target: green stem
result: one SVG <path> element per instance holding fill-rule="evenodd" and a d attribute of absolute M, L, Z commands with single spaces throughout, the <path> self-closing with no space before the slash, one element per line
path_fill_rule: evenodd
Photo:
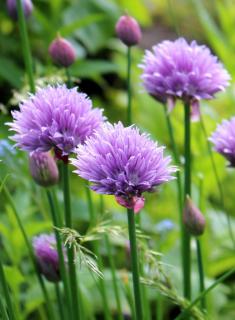
<path fill-rule="evenodd" d="M 219 284 L 235 273 L 235 268 L 233 268 L 233 269 L 227 272 L 219 278 L 210 286 L 206 289 L 200 294 L 199 293 L 198 297 L 193 300 L 190 304 L 180 315 L 175 318 L 175 320 L 188 319 L 188 316 L 191 309 L 200 301 L 211 291 Z"/>
<path fill-rule="evenodd" d="M 185 126 L 184 145 L 185 173 L 184 171 L 185 176 L 184 187 L 184 194 L 185 200 L 188 195 L 191 196 L 191 142 L 190 123 L 191 125 L 190 116 L 190 105 L 185 103 L 184 109 L 185 115 L 184 124 Z M 191 259 L 190 240 L 190 236 L 187 231 L 185 226 L 183 226 L 183 265 L 184 277 L 183 281 L 184 289 L 184 295 L 189 301 L 191 298 Z"/>
<path fill-rule="evenodd" d="M 161 294 L 159 293 L 157 301 L 156 319 L 157 320 L 163 320 L 163 298 Z"/>
<path fill-rule="evenodd" d="M 31 55 L 30 47 L 27 30 L 26 25 L 25 17 L 22 2 L 22 0 L 17 0 L 17 8 L 19 25 L 21 38 L 22 46 L 23 53 L 25 66 L 27 71 L 30 88 L 30 90 L 33 94 L 35 92 L 35 88 L 33 72 L 32 56 Z"/>
<path fill-rule="evenodd" d="M 80 310 L 78 302 L 77 280 L 76 267 L 76 265 L 74 259 L 74 250 L 73 246 L 72 246 L 67 249 L 68 259 L 69 279 L 70 281 L 71 299 L 73 307 L 71 311 L 73 314 L 73 319 L 75 320 L 79 320 L 80 318 Z M 65 224 L 67 228 L 72 228 L 72 218 L 71 211 L 70 194 L 69 173 L 68 164 L 64 163 L 63 164 L 63 184 L 64 202 L 64 206 Z"/>
<path fill-rule="evenodd" d="M 6 310 L 1 298 L 0 299 L 0 315 L 1 315 L 3 320 L 9 320 L 9 318 Z"/>
<path fill-rule="evenodd" d="M 136 319 L 138 320 L 142 320 L 143 318 L 141 295 L 139 276 L 138 255 L 137 250 L 136 235 L 135 220 L 134 211 L 131 209 L 127 209 L 128 222 L 129 238 L 130 242 L 131 260 L 132 273 L 133 281 L 133 285 L 135 301 L 135 305 Z"/>
<path fill-rule="evenodd" d="M 127 91 L 128 95 L 127 112 L 127 124 L 128 126 L 132 124 L 132 116 L 131 99 L 131 65 L 131 47 L 127 47 Z"/>
<path fill-rule="evenodd" d="M 17 211 L 13 200 L 10 193 L 7 188 L 6 185 L 3 185 L 3 191 L 11 207 L 19 227 L 23 237 L 28 250 L 29 254 L 31 260 L 38 280 L 43 294 L 44 296 L 45 304 L 47 311 L 48 315 L 50 319 L 54 319 L 54 316 L 49 297 L 44 281 L 41 275 L 38 271 L 37 263 L 34 254 L 31 244 L 24 229 L 23 225 L 21 221 L 20 216 Z"/>
<path fill-rule="evenodd" d="M 123 320 L 123 315 L 121 306 L 121 302 L 119 290 L 118 285 L 118 278 L 117 278 L 115 265 L 112 253 L 112 250 L 109 238 L 107 234 L 105 236 L 105 242 L 107 250 L 109 263 L 111 269 L 111 273 L 113 286 L 116 302 L 117 307 L 118 317 L 119 320 Z"/>
<path fill-rule="evenodd" d="M 109 307 L 108 302 L 106 289 L 104 279 L 100 277 L 99 282 L 99 287 L 102 299 L 103 300 L 104 314 L 106 320 L 111 320 L 112 318 Z M 95 225 L 97 220 L 92 200 L 91 192 L 88 186 L 85 187 L 87 197 L 88 207 L 90 218 L 90 225 L 91 227 Z M 93 249 L 98 259 L 98 266 L 101 271 L 103 270 L 103 266 L 102 259 L 98 245 L 95 241 L 93 244 Z"/>
<path fill-rule="evenodd" d="M 235 247 L 235 239 L 233 233 L 232 227 L 231 225 L 231 221 L 229 213 L 225 210 L 225 206 L 224 199 L 223 189 L 218 173 L 213 155 L 211 148 L 211 146 L 208 140 L 208 137 L 205 125 L 203 119 L 202 114 L 200 117 L 200 121 L 203 133 L 207 142 L 207 147 L 208 151 L 211 161 L 212 166 L 214 173 L 215 178 L 217 185 L 220 197 L 220 200 L 222 207 L 225 211 L 227 220 L 228 228 L 231 240 L 233 244 L 234 249 Z"/>
<path fill-rule="evenodd" d="M 57 249 L 59 258 L 59 262 L 60 272 L 64 287 L 65 299 L 68 304 L 65 305 L 68 307 L 68 310 L 71 310 L 72 306 L 71 297 L 70 293 L 68 280 L 66 272 L 66 265 L 65 265 L 63 249 L 61 238 L 58 230 L 56 229 L 62 226 L 59 221 L 58 216 L 57 212 L 56 214 L 53 198 L 53 197 L 50 190 L 47 189 L 46 191 L 51 213 L 53 224 L 56 228 L 54 230 L 55 235 L 56 239 Z"/>
<path fill-rule="evenodd" d="M 2 287 L 6 302 L 9 314 L 9 316 L 10 320 L 13 320 L 17 318 L 15 316 L 13 304 L 10 295 L 8 285 L 6 280 L 4 271 L 1 259 L 1 254 L 0 257 L 0 282 L 2 286 Z"/>
<path fill-rule="evenodd" d="M 55 290 L 56 296 L 59 312 L 59 318 L 62 320 L 64 320 L 65 319 L 64 310 L 63 308 L 64 304 L 62 299 L 60 290 L 59 285 L 58 283 L 55 283 Z"/>
<path fill-rule="evenodd" d="M 72 87 L 72 83 L 71 76 L 69 69 L 70 68 L 65 68 L 67 79 L 67 87 L 70 88 Z"/>
<path fill-rule="evenodd" d="M 183 220 L 183 199 L 182 184 L 180 171 L 177 171 L 176 174 L 177 194 L 178 198 L 179 214 L 179 221 L 181 240 L 181 247 L 182 267 L 182 273 L 184 269 L 183 266 L 183 256 L 184 236 L 184 232 L 183 227 L 184 229 Z M 174 161 L 177 166 L 180 167 L 180 159 L 177 147 L 174 136 L 173 128 L 168 111 L 166 106 L 164 103 L 164 109 L 166 121 L 170 139 L 170 142 L 172 150 Z"/>
<path fill-rule="evenodd" d="M 201 244 L 199 238 L 197 238 L 196 241 L 197 256 L 197 260 L 199 276 L 199 284 L 200 292 L 203 292 L 205 289 L 204 276 L 204 272 L 202 255 Z M 200 210 L 202 211 L 202 207 L 203 191 L 203 179 L 200 178 L 199 191 L 199 203 L 198 205 Z M 201 301 L 201 307 L 202 309 L 206 309 L 206 300 L 204 297 Z"/>
<path fill-rule="evenodd" d="M 196 239 L 197 256 L 197 260 L 198 266 L 199 276 L 200 292 L 203 292 L 205 290 L 204 277 L 204 273 L 202 257 L 201 248 L 200 240 L 198 239 Z M 202 309 L 206 309 L 206 302 L 204 296 L 201 301 L 201 305 Z"/>

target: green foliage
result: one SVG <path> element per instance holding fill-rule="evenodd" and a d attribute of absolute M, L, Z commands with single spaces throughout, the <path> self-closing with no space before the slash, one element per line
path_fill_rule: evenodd
<path fill-rule="evenodd" d="M 208 44 L 224 63 L 234 79 L 235 73 L 234 55 L 235 49 L 235 6 L 233 0 L 213 1 L 195 0 L 180 0 L 175 6 L 172 0 L 170 12 L 169 1 L 143 0 L 128 1 L 88 0 L 55 0 L 51 1 L 35 0 L 33 16 L 28 20 L 28 26 L 34 61 L 34 67 L 38 83 L 45 81 L 50 83 L 57 73 L 61 80 L 66 79 L 64 71 L 52 66 L 48 53 L 48 46 L 58 31 L 73 43 L 78 57 L 77 62 L 70 69 L 75 84 L 90 95 L 96 105 L 104 108 L 105 114 L 111 121 L 126 120 L 126 48 L 115 38 L 114 25 L 120 15 L 125 10 L 138 19 L 143 27 L 146 40 L 139 48 L 133 48 L 133 71 L 132 76 L 133 98 L 133 121 L 162 145 L 166 145 L 166 155 L 172 152 L 162 106 L 142 91 L 140 84 L 140 71 L 138 67 L 143 55 L 142 47 L 149 47 L 167 34 L 170 38 L 175 38 L 177 24 L 181 35 L 196 39 Z M 28 88 L 23 69 L 23 62 L 17 25 L 7 17 L 3 1 L 0 4 L 0 104 L 7 114 L 0 113 L 0 174 L 1 182 L 5 178 L 21 216 L 25 228 L 30 239 L 42 232 L 52 232 L 53 228 L 44 191 L 33 183 L 28 172 L 27 156 L 22 152 L 12 148 L 5 122 L 10 120 L 9 110 L 17 106 L 19 96 L 24 95 Z M 207 222 L 206 234 L 201 238 L 207 285 L 211 284 L 212 280 L 235 266 L 234 249 L 231 244 L 226 219 L 226 212 L 231 216 L 233 229 L 235 231 L 234 174 L 231 169 L 227 169 L 225 161 L 218 155 L 214 155 L 216 167 L 224 190 L 225 208 L 221 205 L 218 189 L 208 152 L 206 139 L 199 123 L 192 124 L 193 173 L 193 197 L 196 202 L 199 197 L 199 187 L 202 176 L 203 184 L 203 209 Z M 1 192 L 0 197 L 0 253 L 6 263 L 5 270 L 22 319 L 43 319 L 43 298 L 39 287 L 35 279 L 23 239 L 11 209 L 5 198 Z M 181 297 L 179 225 L 176 184 L 172 182 L 156 193 L 146 195 L 146 205 L 141 215 L 142 231 L 149 236 L 147 242 L 152 250 L 162 252 L 162 266 L 170 278 L 179 298 Z M 234 80 L 231 80 L 231 89 L 219 95 L 216 100 L 200 104 L 208 136 L 220 120 L 234 115 Z M 131 308 L 130 284 L 127 259 L 128 249 L 125 236 L 111 239 L 114 252 L 123 309 L 127 314 Z M 229 320 L 234 318 L 234 287 L 230 279 L 225 284 L 220 286 L 208 296 L 209 312 L 211 319 Z M 84 182 L 71 173 L 72 207 L 74 214 L 74 228 L 85 235 L 89 227 L 88 207 L 85 199 Z M 80 271 L 81 289 L 87 313 L 92 316 L 96 313 L 102 313 L 102 302 L 96 279 L 84 266 Z M 113 226 L 126 226 L 125 212 L 115 202 L 112 196 L 106 196 L 105 201 L 106 210 L 112 218 L 111 227 L 105 231 L 111 231 Z M 171 115 L 177 145 L 182 156 L 183 150 L 183 116 L 182 107 L 179 102 Z M 99 242 L 105 267 L 103 272 L 111 309 L 116 308 L 106 250 L 102 238 Z M 194 297 L 198 295 L 196 260 L 196 250 L 192 244 Z M 148 288 L 148 296 L 155 308 L 157 294 L 155 289 Z M 64 207 L 60 186 L 56 192 L 60 208 Z M 166 297 L 165 315 L 174 307 Z M 99 197 L 94 195 L 95 210 L 99 211 Z M 53 285 L 46 283 L 50 294 L 54 297 Z M 172 225 L 169 229 L 162 223 L 171 221 Z M 153 38 L 148 37 L 151 28 L 155 34 Z M 13 88 L 20 95 L 12 97 Z M 86 250 L 92 250 L 88 244 Z"/>

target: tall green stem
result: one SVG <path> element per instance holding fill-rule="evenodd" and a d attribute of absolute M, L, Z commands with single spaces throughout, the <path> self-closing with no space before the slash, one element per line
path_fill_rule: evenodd
<path fill-rule="evenodd" d="M 65 319 L 64 310 L 64 305 L 61 295 L 60 288 L 58 283 L 55 283 L 55 292 L 58 306 L 59 316 L 60 319 L 63 320 Z"/>
<path fill-rule="evenodd" d="M 23 225 L 21 221 L 20 216 L 17 211 L 13 200 L 10 193 L 5 185 L 3 185 L 3 191 L 11 207 L 19 227 L 23 237 L 26 245 L 28 249 L 29 255 L 34 267 L 36 276 L 37 276 L 42 292 L 44 296 L 45 303 L 48 315 L 50 319 L 54 319 L 54 316 L 49 297 L 44 281 L 41 275 L 38 271 L 37 263 L 34 254 L 31 244 L 24 229 Z"/>
<path fill-rule="evenodd" d="M 136 319 L 139 320 L 143 320 L 143 317 L 142 304 L 140 287 L 139 274 L 139 270 L 138 259 L 137 246 L 136 235 L 135 220 L 134 211 L 131 209 L 127 209 L 128 222 L 129 238 L 130 242 L 131 260 L 132 273 L 133 281 L 133 285 L 135 301 L 135 305 Z"/>
<path fill-rule="evenodd" d="M 68 88 L 71 88 L 72 86 L 72 82 L 71 75 L 69 69 L 70 68 L 65 68 L 67 79 L 67 84 Z"/>
<path fill-rule="evenodd" d="M 190 104 L 185 104 L 184 108 L 185 116 L 184 123 L 185 127 L 184 142 L 184 152 L 185 168 L 184 172 L 185 176 L 184 187 L 184 194 L 185 200 L 188 195 L 191 196 L 191 136 L 190 129 L 191 125 L 190 116 Z M 183 281 L 184 289 L 184 296 L 190 300 L 191 296 L 191 259 L 190 240 L 190 236 L 184 225 L 183 227 L 183 265 L 184 277 Z"/>
<path fill-rule="evenodd" d="M 219 284 L 226 280 L 229 277 L 235 273 L 235 268 L 231 269 L 233 270 L 230 270 L 220 277 L 210 286 L 197 296 L 190 304 L 180 315 L 175 318 L 175 320 L 179 320 L 183 319 L 187 320 L 191 309 L 204 297 L 211 291 Z"/>
<path fill-rule="evenodd" d="M 33 93 L 35 92 L 35 88 L 33 72 L 32 56 L 31 55 L 30 47 L 27 30 L 26 25 L 25 17 L 22 2 L 22 0 L 17 0 L 17 8 L 19 25 L 21 38 L 22 46 L 21 46 L 23 51 L 24 61 L 27 72 L 30 87 L 30 91 Z"/>
<path fill-rule="evenodd" d="M 60 272 L 64 287 L 65 299 L 65 301 L 69 304 L 66 304 L 67 310 L 71 310 L 73 306 L 71 300 L 71 295 L 70 293 L 68 280 L 66 272 L 66 267 L 64 259 L 64 255 L 62 247 L 62 243 L 59 232 L 57 228 L 63 227 L 62 226 L 59 221 L 58 217 L 58 213 L 56 213 L 56 212 L 52 195 L 50 190 L 47 190 L 47 196 L 51 212 L 52 219 L 53 223 L 56 228 L 54 229 L 56 240 L 58 254 L 59 258 L 59 262 Z"/>
<path fill-rule="evenodd" d="M 128 126 L 132 124 L 132 113 L 131 98 L 132 94 L 131 89 L 131 47 L 128 47 L 127 50 L 127 91 L 128 95 L 127 112 L 127 124 Z"/>
<path fill-rule="evenodd" d="M 101 295 L 103 301 L 104 313 L 104 318 L 107 320 L 111 320 L 112 318 L 108 302 L 107 293 L 104 280 L 105 279 L 101 278 L 99 280 L 99 287 Z M 87 198 L 89 212 L 90 218 L 90 227 L 94 226 L 96 223 L 97 219 L 92 200 L 91 192 L 87 185 L 85 189 Z M 98 259 L 98 265 L 100 270 L 102 271 L 103 269 L 103 264 L 102 259 L 99 248 L 97 242 L 93 243 L 93 249 Z"/>
<path fill-rule="evenodd" d="M 10 295 L 8 285 L 6 280 L 4 271 L 1 259 L 1 254 L 0 256 L 0 283 L 2 286 L 3 292 L 5 297 L 8 310 L 9 314 L 10 320 L 12 320 L 16 319 L 15 316 L 13 304 Z"/>
<path fill-rule="evenodd" d="M 202 257 L 201 248 L 200 240 L 197 237 L 196 241 L 197 255 L 197 260 L 198 266 L 199 276 L 200 292 L 203 292 L 205 290 L 204 277 L 204 273 Z M 201 301 L 201 305 L 202 309 L 205 309 L 206 307 L 206 302 L 204 296 Z"/>
<path fill-rule="evenodd" d="M 118 320 L 123 320 L 123 315 L 121 306 L 121 302 L 119 290 L 118 285 L 118 279 L 116 273 L 115 265 L 112 253 L 112 249 L 108 235 L 106 233 L 105 238 L 105 242 L 107 250 L 109 263 L 111 271 L 112 280 L 115 297 L 116 301 L 116 305 L 118 314 Z"/>
<path fill-rule="evenodd" d="M 203 292 L 205 289 L 204 276 L 204 272 L 202 255 L 201 244 L 199 238 L 197 238 L 196 241 L 197 256 L 197 260 L 199 276 L 199 284 L 200 292 Z M 201 211 L 202 211 L 202 207 L 203 191 L 203 181 L 204 180 L 200 179 L 199 190 L 199 202 L 198 206 Z M 204 296 L 201 301 L 201 305 L 202 309 L 206 309 L 206 300 Z"/>
<path fill-rule="evenodd" d="M 108 234 L 105 234 L 105 243 L 107 250 L 109 263 L 111 271 L 112 280 L 115 297 L 117 306 L 118 318 L 119 320 L 123 320 L 123 315 L 121 306 L 121 302 L 119 290 L 118 285 L 118 279 L 116 273 L 116 269 L 113 257 L 112 250 L 112 246 L 111 246 Z M 105 214 L 104 213 L 104 199 L 102 195 L 100 197 L 100 207 L 101 215 Z"/>
<path fill-rule="evenodd" d="M 183 212 L 183 199 L 182 184 L 180 171 L 177 171 L 176 174 L 177 194 L 178 198 L 179 214 L 179 221 L 181 240 L 181 247 L 182 267 L 182 273 L 184 269 L 183 266 L 183 248 L 184 244 L 183 217 L 182 218 Z M 175 164 L 180 167 L 180 160 L 178 151 L 174 136 L 173 128 L 168 111 L 166 105 L 164 105 L 164 109 L 166 121 L 170 139 L 174 160 Z"/>
<path fill-rule="evenodd" d="M 9 320 L 9 318 L 7 312 L 3 303 L 2 299 L 0 297 L 0 315 L 1 315 L 3 320 Z"/>
<path fill-rule="evenodd" d="M 68 256 L 68 261 L 69 277 L 70 283 L 71 297 L 73 308 L 72 307 L 71 311 L 73 314 L 73 319 L 75 320 L 79 320 L 80 318 L 80 310 L 78 302 L 77 281 L 76 267 L 74 259 L 74 250 L 73 246 L 69 248 L 68 248 L 67 252 Z M 68 165 L 67 163 L 63 163 L 63 184 L 64 202 L 64 206 L 65 224 L 67 228 L 72 228 L 72 216 L 71 211 L 70 194 L 69 173 Z"/>

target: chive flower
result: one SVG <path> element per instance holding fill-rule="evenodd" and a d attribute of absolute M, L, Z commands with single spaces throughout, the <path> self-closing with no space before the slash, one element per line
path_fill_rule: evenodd
<path fill-rule="evenodd" d="M 17 20 L 18 19 L 17 4 L 17 0 L 7 0 L 7 10 L 9 15 L 13 20 Z M 20 0 L 22 1 L 23 11 L 26 18 L 28 18 L 31 14 L 33 9 L 33 5 L 31 0 Z"/>
<path fill-rule="evenodd" d="M 156 187 L 172 179 L 173 179 L 172 173 L 176 171 L 175 167 L 168 165 L 172 161 L 170 156 L 164 157 L 163 151 L 165 147 L 158 147 L 156 143 L 150 139 L 149 135 L 145 133 L 140 133 L 139 129 L 133 126 L 125 127 L 120 122 L 116 124 L 105 123 L 95 134 L 87 139 L 84 145 L 80 145 L 77 150 L 77 158 L 71 160 L 72 164 L 76 167 L 75 173 L 92 183 L 90 188 L 100 194 L 105 194 L 114 195 L 118 203 L 124 207 L 133 209 L 137 213 L 144 205 L 144 201 L 143 192 L 153 192 Z"/>
<path fill-rule="evenodd" d="M 164 41 L 159 44 L 154 46 L 151 51 L 147 50 L 144 56 L 142 64 L 140 66 L 143 70 L 141 77 L 143 85 L 147 92 L 160 102 L 168 104 L 169 111 L 174 107 L 176 99 L 181 99 L 184 103 L 192 105 L 192 116 L 198 119 L 199 113 L 199 102 L 203 99 L 213 99 L 216 92 L 223 91 L 228 86 L 230 78 L 229 74 L 218 60 L 216 56 L 212 55 L 209 49 L 203 45 L 198 45 L 196 41 L 189 43 L 182 37 L 174 41 Z"/>
<path fill-rule="evenodd" d="M 213 144 L 214 146 L 214 150 L 216 151 L 226 158 L 229 162 L 231 167 L 235 167 L 235 117 L 230 118 L 232 119 L 227 120 L 223 120 L 221 124 L 217 125 L 217 127 L 215 131 L 214 131 L 209 139 Z"/>
<path fill-rule="evenodd" d="M 42 234 L 33 238 L 33 248 L 36 260 L 38 266 L 39 272 L 43 274 L 48 281 L 53 282 L 57 282 L 61 279 L 59 267 L 59 256 L 56 247 L 56 240 L 54 234 Z"/>
<path fill-rule="evenodd" d="M 11 130 L 17 132 L 12 138 L 20 149 L 30 152 L 36 151 L 45 152 L 53 148 L 59 154 L 66 156 L 75 151 L 75 149 L 80 143 L 84 143 L 85 139 L 91 135 L 95 129 L 99 127 L 104 120 L 101 109 L 96 108 L 92 109 L 92 101 L 83 93 L 77 92 L 77 88 L 68 89 L 65 85 L 59 85 L 55 86 L 48 86 L 37 91 L 35 95 L 30 95 L 28 99 L 24 101 L 20 104 L 20 111 L 12 111 L 13 122 L 8 124 Z"/>

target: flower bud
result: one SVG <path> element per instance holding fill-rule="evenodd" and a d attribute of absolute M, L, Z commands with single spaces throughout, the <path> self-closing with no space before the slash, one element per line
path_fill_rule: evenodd
<path fill-rule="evenodd" d="M 17 0 L 7 0 L 7 8 L 9 15 L 13 20 L 17 20 L 18 19 L 17 4 Z M 33 5 L 31 1 L 32 0 L 21 0 L 22 2 L 23 9 L 25 17 L 28 18 L 31 14 L 33 9 Z"/>
<path fill-rule="evenodd" d="M 59 258 L 58 253 L 56 247 L 56 242 L 55 237 L 53 234 L 49 235 L 45 234 L 41 234 L 40 236 L 37 236 L 33 238 L 33 247 L 37 264 L 38 266 L 39 272 L 44 275 L 47 280 L 52 282 L 56 282 L 60 281 L 61 277 L 60 278 L 59 262 Z"/>
<path fill-rule="evenodd" d="M 142 196 L 138 196 L 140 197 L 134 196 L 129 198 L 121 196 L 115 196 L 116 202 L 120 205 L 128 209 L 133 209 L 134 213 L 138 213 L 144 206 L 145 202 L 145 198 Z"/>
<path fill-rule="evenodd" d="M 138 44 L 142 36 L 140 27 L 138 23 L 134 18 L 127 15 L 123 16 L 121 16 L 118 21 L 115 28 L 117 36 L 124 44 L 128 46 L 132 46 Z"/>
<path fill-rule="evenodd" d="M 183 221 L 189 233 L 194 236 L 199 236 L 203 234 L 204 232 L 206 222 L 204 217 L 200 210 L 196 207 L 190 198 L 191 197 L 187 197 L 183 215 Z"/>
<path fill-rule="evenodd" d="M 36 183 L 40 185 L 40 186 L 47 187 L 52 186 L 58 183 L 59 178 L 59 174 L 58 169 L 56 162 L 52 156 L 49 152 L 34 152 L 29 158 L 29 165 L 31 174 Z"/>
<path fill-rule="evenodd" d="M 54 40 L 51 42 L 49 49 L 49 53 L 54 63 L 64 67 L 68 67 L 73 64 L 76 59 L 76 54 L 74 49 L 70 43 L 65 39 L 59 36 Z"/>

